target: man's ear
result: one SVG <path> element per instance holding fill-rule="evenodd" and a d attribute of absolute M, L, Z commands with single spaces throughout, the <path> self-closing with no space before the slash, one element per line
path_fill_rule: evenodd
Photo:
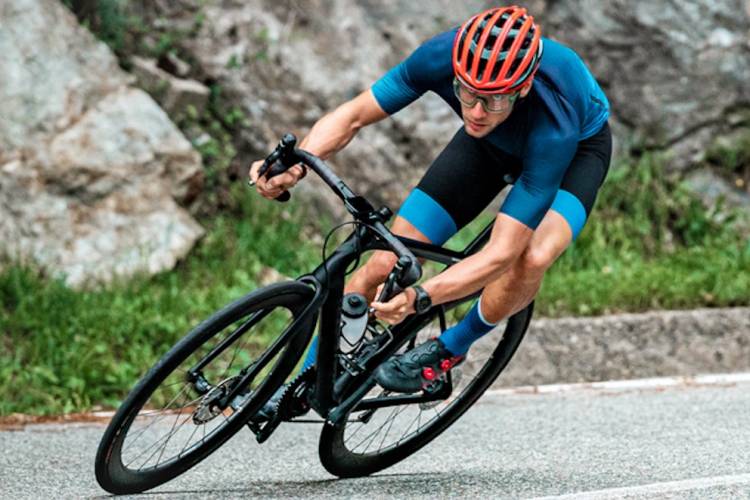
<path fill-rule="evenodd" d="M 533 84 L 533 79 L 531 80 L 525 84 L 523 86 L 520 90 L 520 96 L 521 98 L 525 98 L 528 94 L 530 91 Z"/>

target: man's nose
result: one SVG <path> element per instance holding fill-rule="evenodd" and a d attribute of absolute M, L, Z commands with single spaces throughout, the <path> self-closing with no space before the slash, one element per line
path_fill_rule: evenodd
<path fill-rule="evenodd" d="M 486 116 L 486 112 L 483 107 L 482 103 L 478 100 L 475 104 L 471 109 L 471 113 L 472 117 L 479 119 L 483 118 Z"/>

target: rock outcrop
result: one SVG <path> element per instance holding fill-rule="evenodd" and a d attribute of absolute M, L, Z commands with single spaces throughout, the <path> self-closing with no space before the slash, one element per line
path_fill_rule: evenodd
<path fill-rule="evenodd" d="M 0 229 L 0 252 L 16 260 L 32 261 L 56 273 L 62 273 L 71 286 L 144 272 L 153 273 L 173 267 L 178 259 L 185 255 L 204 231 L 180 204 L 188 204 L 200 189 L 203 175 L 199 156 L 163 110 L 146 93 L 132 86 L 133 78 L 119 68 L 116 58 L 104 44 L 97 41 L 60 2 L 49 0 L 0 0 L 0 75 Z"/>
<path fill-rule="evenodd" d="M 159 269 L 183 255 L 201 231 L 177 203 L 187 203 L 200 187 L 199 159 L 188 143 L 149 99 L 130 87 L 134 80 L 121 70 L 107 48 L 93 39 L 57 1 L 0 0 L 0 72 L 0 163 L 3 173 L 0 195 L 0 236 L 10 254 L 24 256 L 71 274 L 71 283 L 107 275 Z M 208 84 L 219 90 L 226 106 L 241 110 L 249 123 L 234 134 L 240 161 L 244 165 L 266 153 L 286 130 L 302 136 L 321 115 L 362 91 L 427 38 L 460 23 L 471 14 L 497 4 L 488 0 L 433 0 L 428 5 L 400 0 L 214 1 L 178 0 L 148 3 L 147 33 L 190 33 L 173 39 L 181 58 L 170 52 L 161 61 L 179 80 L 141 63 L 140 76 L 170 82 L 171 93 L 159 101 L 171 112 L 205 105 Z M 674 170 L 690 169 L 717 140 L 748 137 L 750 111 L 750 0 L 698 0 L 687 3 L 616 0 L 532 0 L 524 2 L 544 26 L 544 34 L 574 47 L 592 69 L 610 98 L 618 149 L 668 151 Z M 351 187 L 374 201 L 396 208 L 461 122 L 435 96 L 428 95 L 392 119 L 368 128 L 331 162 Z M 702 193 L 727 193 L 744 207 L 748 187 L 726 184 L 720 177 L 694 174 L 690 186 Z M 295 192 L 313 194 L 329 212 L 342 207 L 312 175 Z M 92 252 L 82 265 L 79 252 Z M 119 220 L 118 231 L 108 225 Z"/>
<path fill-rule="evenodd" d="M 700 159 L 717 138 L 729 135 L 736 129 L 750 126 L 750 0 L 715 0 L 684 3 L 619 0 L 578 0 L 570 2 L 549 2 L 542 14 L 546 20 L 548 31 L 579 51 L 604 85 L 611 101 L 613 118 L 629 130 L 644 147 L 655 150 L 669 150 L 675 167 L 686 167 Z"/>
<path fill-rule="evenodd" d="M 577 49 L 605 89 L 612 103 L 612 119 L 619 149 L 669 151 L 671 167 L 682 170 L 692 167 L 718 137 L 730 137 L 737 130 L 750 127 L 750 0 L 695 1 L 688 4 L 618 0 L 534 0 L 525 3 L 543 25 L 545 34 Z M 379 76 L 410 53 L 422 40 L 459 23 L 472 14 L 497 3 L 477 0 L 458 3 L 445 0 L 433 0 L 427 10 L 419 3 L 400 1 L 381 2 L 337 0 L 297 2 L 274 2 L 267 0 L 244 2 L 226 0 L 205 5 L 201 30 L 180 45 L 194 59 L 198 77 L 221 83 L 224 95 L 242 107 L 252 119 L 252 126 L 244 133 L 239 150 L 249 159 L 266 150 L 286 129 L 302 133 L 325 112 L 366 89 Z M 459 125 L 455 114 L 430 94 L 389 121 L 367 129 L 335 160 L 335 165 L 355 189 L 376 200 L 396 206 Z M 196 13 L 173 7 L 168 18 L 181 27 Z"/>

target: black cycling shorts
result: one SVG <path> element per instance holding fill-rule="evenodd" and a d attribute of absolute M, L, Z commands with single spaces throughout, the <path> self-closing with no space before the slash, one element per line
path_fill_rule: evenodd
<path fill-rule="evenodd" d="M 505 186 L 521 175 L 522 160 L 506 153 L 493 146 L 486 141 L 469 136 L 462 127 L 432 164 L 416 187 L 402 204 L 399 215 L 409 221 L 433 243 L 441 245 L 481 213 Z M 579 143 L 577 150 L 563 178 L 556 198 L 551 208 L 562 215 L 570 226 L 575 240 L 592 210 L 599 189 L 605 178 L 609 168 L 612 151 L 612 141 L 610 127 L 606 122 L 600 131 Z"/>

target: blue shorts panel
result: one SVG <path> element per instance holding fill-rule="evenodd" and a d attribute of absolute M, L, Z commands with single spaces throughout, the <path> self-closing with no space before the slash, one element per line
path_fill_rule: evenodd
<path fill-rule="evenodd" d="M 587 212 L 582 202 L 573 194 L 565 190 L 559 189 L 551 208 L 562 216 L 567 222 L 570 227 L 573 234 L 572 240 L 575 241 L 586 223 L 587 217 Z"/>
<path fill-rule="evenodd" d="M 407 220 L 428 238 L 434 245 L 442 245 L 457 232 L 457 226 L 450 214 L 437 202 L 431 197 L 419 188 L 414 188 L 400 208 L 398 215 Z"/>

